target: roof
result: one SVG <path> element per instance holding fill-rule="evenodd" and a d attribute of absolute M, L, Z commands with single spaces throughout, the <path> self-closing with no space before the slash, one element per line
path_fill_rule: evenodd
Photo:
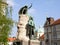
<path fill-rule="evenodd" d="M 44 33 L 40 38 L 40 39 L 44 40 Z"/>
<path fill-rule="evenodd" d="M 56 25 L 60 24 L 60 19 L 58 19 L 55 21 L 54 22 L 52 25 Z"/>
<path fill-rule="evenodd" d="M 53 24 L 48 25 L 44 25 L 44 27 L 46 27 L 56 25 L 60 24 L 60 19 L 57 19 L 57 20 L 52 23 Z"/>
<path fill-rule="evenodd" d="M 44 25 L 44 27 L 51 25 L 54 21 L 54 18 L 50 17 L 48 17 L 47 16 L 46 21 Z"/>
<path fill-rule="evenodd" d="M 15 41 L 17 39 L 15 38 L 10 38 L 12 37 L 8 38 L 8 41 L 11 42 Z"/>
<path fill-rule="evenodd" d="M 43 40 L 44 40 L 44 33 L 41 37 L 40 35 L 40 39 Z"/>

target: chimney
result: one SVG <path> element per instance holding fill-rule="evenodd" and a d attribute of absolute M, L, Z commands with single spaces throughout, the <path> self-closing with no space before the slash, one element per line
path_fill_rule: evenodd
<path fill-rule="evenodd" d="M 49 25 L 53 23 L 54 22 L 54 18 L 50 17 L 48 17 L 47 20 L 47 22 Z"/>

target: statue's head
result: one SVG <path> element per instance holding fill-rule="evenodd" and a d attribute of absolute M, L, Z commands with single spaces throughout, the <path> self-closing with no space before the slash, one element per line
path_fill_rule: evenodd
<path fill-rule="evenodd" d="M 26 14 L 27 12 L 28 6 L 26 6 L 22 7 L 19 11 L 19 14 Z"/>

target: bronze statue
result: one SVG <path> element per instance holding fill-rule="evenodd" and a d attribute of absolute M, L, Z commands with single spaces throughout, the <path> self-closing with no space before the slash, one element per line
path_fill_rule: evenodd
<path fill-rule="evenodd" d="M 32 3 L 30 7 L 26 6 L 23 7 L 19 10 L 19 14 L 26 14 L 28 9 L 30 9 L 32 7 Z"/>

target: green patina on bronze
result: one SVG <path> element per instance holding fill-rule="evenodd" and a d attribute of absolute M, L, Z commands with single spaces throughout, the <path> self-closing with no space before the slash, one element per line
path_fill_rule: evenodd
<path fill-rule="evenodd" d="M 34 22 L 32 17 L 30 15 L 29 19 L 28 24 L 32 26 L 35 26 Z"/>

